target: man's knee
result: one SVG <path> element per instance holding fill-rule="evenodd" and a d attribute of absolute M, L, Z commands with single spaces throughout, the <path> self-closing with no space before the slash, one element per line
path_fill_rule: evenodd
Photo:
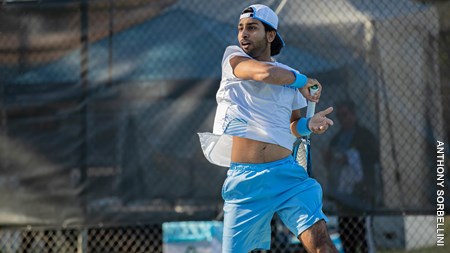
<path fill-rule="evenodd" d="M 321 220 L 303 232 L 299 237 L 307 251 L 312 253 L 317 252 L 329 252 L 338 253 L 336 248 L 331 240 L 327 230 L 326 223 L 322 220 Z"/>

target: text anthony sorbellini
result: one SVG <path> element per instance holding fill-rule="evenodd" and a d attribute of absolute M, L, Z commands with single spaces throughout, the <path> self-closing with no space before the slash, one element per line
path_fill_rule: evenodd
<path fill-rule="evenodd" d="M 444 188 L 445 182 L 445 166 L 444 147 L 444 143 L 440 141 L 437 141 L 437 157 L 436 161 L 437 167 L 436 165 L 437 177 L 437 200 L 436 233 L 436 246 L 444 246 L 444 239 L 445 233 L 444 229 L 445 217 L 445 205 L 444 196 L 445 192 Z"/>

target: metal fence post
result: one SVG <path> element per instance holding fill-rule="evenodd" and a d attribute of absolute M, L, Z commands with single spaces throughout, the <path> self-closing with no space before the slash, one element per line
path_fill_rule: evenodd
<path fill-rule="evenodd" d="M 89 231 L 85 228 L 83 228 L 79 230 L 77 241 L 77 253 L 87 253 L 87 235 L 88 235 L 87 231 Z"/>

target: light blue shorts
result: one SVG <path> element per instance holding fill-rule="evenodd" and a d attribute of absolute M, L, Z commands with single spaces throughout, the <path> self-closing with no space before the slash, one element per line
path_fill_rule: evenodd
<path fill-rule="evenodd" d="M 262 164 L 254 164 L 232 163 L 222 189 L 222 196 L 224 200 L 224 224 L 222 253 L 250 252 L 255 249 L 270 249 L 271 231 L 270 222 L 274 214 L 277 213 L 285 225 L 297 236 L 320 220 L 329 221 L 322 211 L 322 189 L 318 182 L 308 176 L 304 169 L 295 162 L 293 158 L 290 156 L 281 160 Z"/>

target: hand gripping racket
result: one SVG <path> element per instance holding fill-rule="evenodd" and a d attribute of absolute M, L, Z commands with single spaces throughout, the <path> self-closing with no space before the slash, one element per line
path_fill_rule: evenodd
<path fill-rule="evenodd" d="M 298 138 L 294 144 L 293 155 L 296 162 L 306 170 L 309 176 L 311 176 L 312 166 L 311 160 L 310 141 L 310 135 L 304 136 Z M 314 116 L 316 103 L 314 102 L 308 101 L 307 108 L 306 117 L 309 118 Z M 313 95 L 318 91 L 319 87 L 316 85 L 310 87 L 310 94 Z"/>

